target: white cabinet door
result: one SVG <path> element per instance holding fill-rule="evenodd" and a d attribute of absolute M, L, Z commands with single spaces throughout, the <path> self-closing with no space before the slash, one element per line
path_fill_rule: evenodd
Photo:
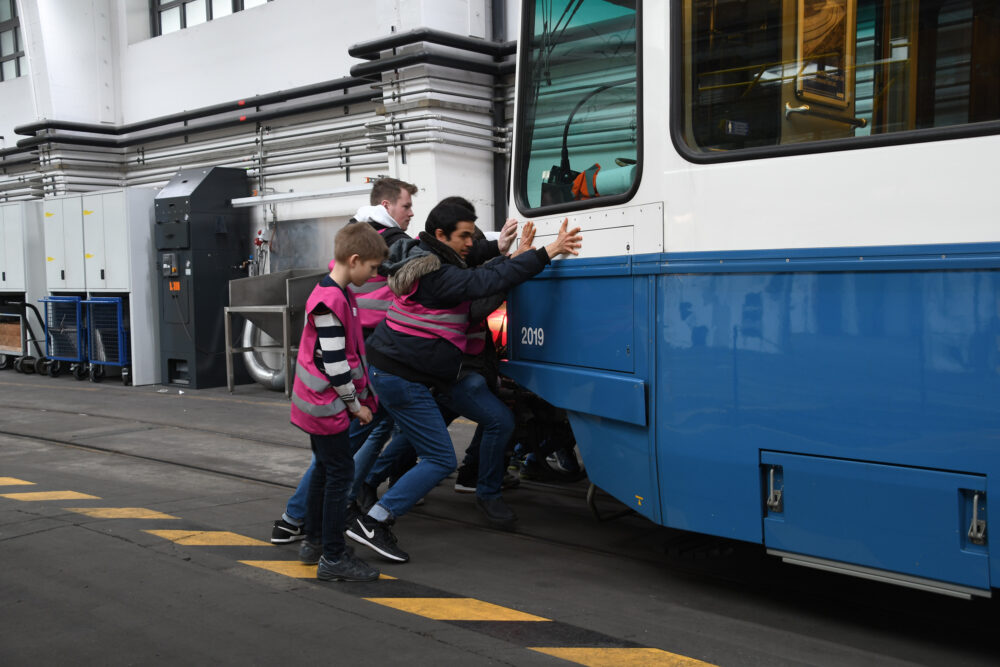
<path fill-rule="evenodd" d="M 80 196 L 46 200 L 43 205 L 44 215 L 47 283 L 49 290 L 63 290 L 86 291 L 86 284 L 81 200 Z"/>
<path fill-rule="evenodd" d="M 103 194 L 86 195 L 81 198 L 84 236 L 83 260 L 85 269 L 86 283 L 91 290 L 104 288 L 106 284 L 104 237 L 104 217 Z"/>
<path fill-rule="evenodd" d="M 0 242 L 4 246 L 0 251 L 0 288 L 11 291 L 25 291 L 25 267 L 24 263 L 25 251 L 24 219 L 23 210 L 20 204 L 4 206 L 0 212 Z"/>
<path fill-rule="evenodd" d="M 85 251 L 82 208 L 81 197 L 69 197 L 62 200 L 63 230 L 65 257 L 65 289 L 76 291 L 85 291 L 87 287 L 84 260 Z"/>
<path fill-rule="evenodd" d="M 64 228 L 63 199 L 52 199 L 43 201 L 43 216 L 46 270 L 46 280 L 49 290 L 66 288 L 66 254 Z"/>
<path fill-rule="evenodd" d="M 102 194 L 104 233 L 105 266 L 106 274 L 106 288 L 110 290 L 123 291 L 130 291 L 131 287 L 130 272 L 129 240 L 128 217 L 125 191 Z"/>
<path fill-rule="evenodd" d="M 119 191 L 82 196 L 85 249 L 84 258 L 88 290 L 130 291 L 130 283 L 128 245 L 128 227 L 125 191 Z"/>

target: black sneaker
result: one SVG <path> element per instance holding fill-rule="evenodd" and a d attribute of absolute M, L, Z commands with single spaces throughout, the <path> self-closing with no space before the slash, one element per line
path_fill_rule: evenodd
<path fill-rule="evenodd" d="M 313 543 L 305 539 L 300 546 L 298 556 L 301 563 L 309 565 L 313 565 L 318 563 L 323 553 L 323 548 L 321 544 Z"/>
<path fill-rule="evenodd" d="M 280 519 L 274 522 L 272 531 L 271 542 L 275 544 L 286 544 L 305 539 L 304 527 L 291 524 L 283 519 Z"/>
<path fill-rule="evenodd" d="M 385 558 L 398 562 L 405 562 L 409 561 L 409 555 L 397 546 L 397 541 L 388 524 L 378 521 L 366 515 L 357 519 L 347 527 L 346 534 L 354 540 L 371 548 Z"/>
<path fill-rule="evenodd" d="M 455 483 L 454 488 L 456 493 L 470 494 L 475 492 L 477 487 L 476 485 L 476 481 L 470 482 L 458 478 Z"/>
<path fill-rule="evenodd" d="M 372 567 L 349 551 L 345 552 L 339 561 L 328 561 L 325 556 L 320 557 L 317 572 L 317 579 L 324 581 L 352 581 L 365 582 L 377 580 L 380 575 L 380 571 Z"/>
<path fill-rule="evenodd" d="M 459 467 L 456 478 L 454 489 L 456 493 L 474 493 L 477 485 L 477 476 L 476 472 L 469 469 L 464 465 Z"/>
<path fill-rule="evenodd" d="M 463 477 L 460 470 L 459 474 L 456 479 L 454 490 L 458 493 L 474 493 L 477 488 L 478 479 L 470 479 L 467 477 Z M 501 482 L 501 490 L 507 490 L 516 489 L 520 484 L 520 478 L 508 472 L 505 472 Z"/>
<path fill-rule="evenodd" d="M 513 530 L 517 517 L 511 508 L 500 497 L 487 499 L 476 496 L 476 505 L 483 513 L 491 524 L 495 527 L 499 529 L 508 531 Z"/>
<path fill-rule="evenodd" d="M 501 484 L 501 490 L 508 490 L 518 488 L 520 484 L 520 478 L 517 476 L 509 472 L 505 472 Z"/>

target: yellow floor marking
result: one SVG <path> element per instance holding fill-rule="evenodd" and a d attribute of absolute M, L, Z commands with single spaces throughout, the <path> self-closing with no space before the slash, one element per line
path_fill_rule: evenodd
<path fill-rule="evenodd" d="M 9 486 L 18 485 L 34 485 L 35 483 L 11 477 L 0 477 L 0 486 L 11 485 Z"/>
<path fill-rule="evenodd" d="M 97 496 L 80 493 L 73 491 L 52 491 L 50 492 L 32 492 L 0 494 L 0 496 L 22 501 L 70 500 L 85 499 L 101 499 Z"/>
<path fill-rule="evenodd" d="M 382 605 L 437 620 L 474 621 L 550 621 L 544 618 L 470 598 L 364 598 L 369 601 Z"/>
<path fill-rule="evenodd" d="M 251 566 L 267 570 L 283 575 L 295 578 L 315 578 L 317 565 L 307 565 L 296 561 L 278 560 L 242 560 L 238 562 Z M 395 580 L 396 578 L 385 574 L 381 574 L 379 579 L 386 580 Z"/>
<path fill-rule="evenodd" d="M 158 536 L 184 546 L 270 546 L 270 542 L 265 542 L 227 531 L 202 531 L 180 530 L 145 530 L 145 532 Z"/>
<path fill-rule="evenodd" d="M 122 507 L 116 508 L 110 507 L 108 508 L 64 508 L 70 511 L 77 512 L 93 518 L 106 519 L 179 519 L 179 517 L 174 516 L 153 510 L 142 508 Z"/>
<path fill-rule="evenodd" d="M 580 648 L 558 647 L 554 648 L 538 647 L 529 647 L 529 649 L 590 667 L 715 667 L 709 663 L 654 648 Z"/>

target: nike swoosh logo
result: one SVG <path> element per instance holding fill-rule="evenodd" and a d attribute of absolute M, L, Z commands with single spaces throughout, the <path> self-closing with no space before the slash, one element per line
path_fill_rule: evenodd
<path fill-rule="evenodd" d="M 373 538 L 375 534 L 375 530 L 368 530 L 365 526 L 361 521 L 357 521 L 364 535 L 369 539 Z"/>

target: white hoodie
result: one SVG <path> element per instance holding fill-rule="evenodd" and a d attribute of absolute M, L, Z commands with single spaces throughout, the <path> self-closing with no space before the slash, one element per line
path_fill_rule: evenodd
<path fill-rule="evenodd" d="M 373 206 L 369 205 L 360 207 L 353 218 L 359 222 L 375 222 L 383 225 L 387 227 L 399 227 L 398 222 L 391 217 L 388 212 L 383 206 L 379 205 Z"/>

